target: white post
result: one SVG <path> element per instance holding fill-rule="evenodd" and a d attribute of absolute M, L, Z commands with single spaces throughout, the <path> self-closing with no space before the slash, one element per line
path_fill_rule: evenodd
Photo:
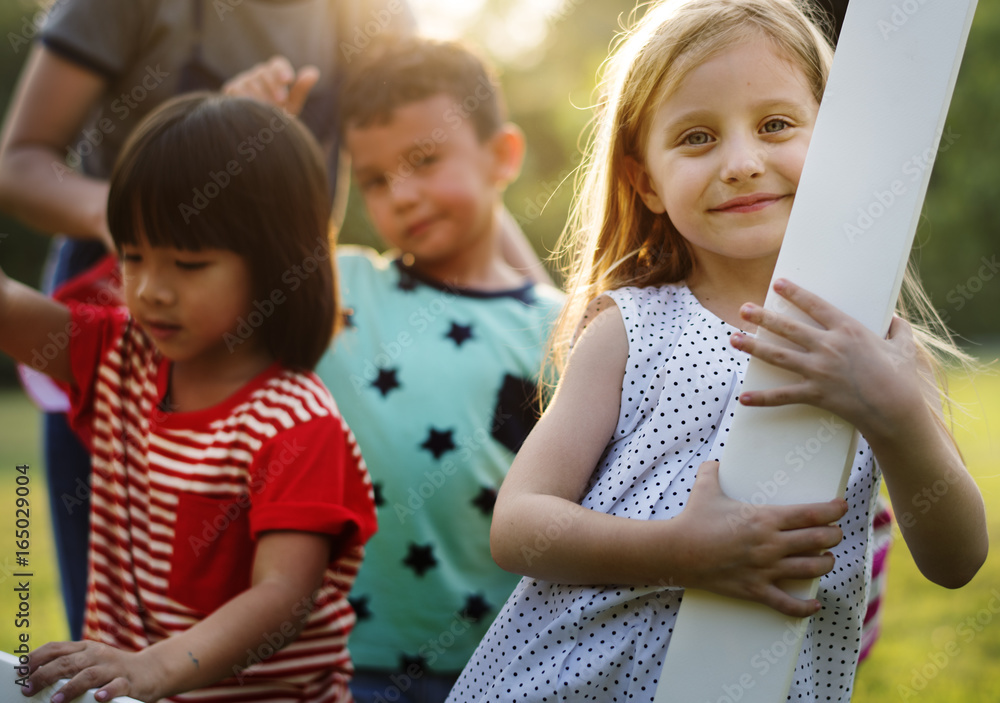
<path fill-rule="evenodd" d="M 885 335 L 894 310 L 977 0 L 855 0 L 849 5 L 832 69 L 774 275 L 803 285 L 878 333 Z M 779 703 L 786 700 L 807 621 L 786 617 L 763 605 L 728 599 L 701 591 L 686 591 L 670 643 L 655 699 L 656 703 L 715 703 L 734 699 L 744 703 Z M 785 504 L 824 501 L 844 494 L 856 443 L 856 430 L 837 419 L 842 431 L 830 433 L 829 415 L 807 405 L 776 408 L 739 408 L 720 465 L 720 481 L 726 494 L 739 500 Z M 747 389 L 769 388 L 794 382 L 795 376 L 753 359 L 749 364 L 744 384 Z M 787 454 L 810 442 L 809 470 L 796 472 L 786 461 Z M 750 665 L 754 657 L 762 651 L 786 653 L 765 671 Z M 790 583 L 788 590 L 805 597 L 815 595 L 819 581 Z M 791 312 L 772 291 L 764 307 Z M 785 483 L 774 481 L 780 471 Z"/>
<path fill-rule="evenodd" d="M 7 652 L 0 651 L 0 668 L 9 668 L 10 677 L 4 677 L 0 683 L 0 703 L 49 703 L 51 697 L 67 680 L 60 681 L 30 697 L 26 697 L 22 695 L 19 687 L 13 682 L 21 676 L 15 674 L 15 669 L 19 664 L 19 658 Z M 75 699 L 73 703 L 141 703 L 137 700 L 127 697 L 117 697 L 108 702 L 99 702 L 92 696 L 96 689 L 90 691 Z"/>

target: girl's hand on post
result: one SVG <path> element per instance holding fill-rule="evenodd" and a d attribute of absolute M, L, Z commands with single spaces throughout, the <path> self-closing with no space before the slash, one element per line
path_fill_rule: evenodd
<path fill-rule="evenodd" d="M 23 695 L 32 695 L 61 679 L 70 679 L 50 699 L 51 703 L 69 703 L 90 689 L 98 688 L 94 695 L 98 701 L 108 701 L 117 696 L 129 696 L 142 701 L 157 701 L 161 696 L 157 693 L 156 678 L 159 666 L 140 652 L 128 652 L 97 642 L 85 640 L 76 642 L 49 642 L 30 654 L 30 670 L 28 686 L 22 688 Z"/>
<path fill-rule="evenodd" d="M 304 66 L 297 72 L 286 57 L 278 55 L 273 57 L 267 61 L 256 65 L 232 78 L 223 85 L 222 92 L 226 95 L 251 98 L 280 107 L 292 115 L 298 116 L 311 90 L 320 78 L 319 70 L 314 66 Z"/>
<path fill-rule="evenodd" d="M 828 573 L 834 567 L 834 558 L 827 550 L 837 545 L 843 538 L 842 530 L 833 523 L 847 513 L 847 503 L 842 499 L 821 503 L 787 506 L 755 505 L 734 500 L 724 495 L 719 483 L 719 463 L 712 460 L 701 465 L 686 507 L 675 520 L 684 523 L 684 561 L 687 565 L 684 585 L 710 591 L 721 595 L 759 602 L 789 616 L 804 617 L 814 614 L 820 607 L 818 600 L 803 600 L 790 595 L 779 587 L 778 582 L 791 579 L 813 579 Z"/>
<path fill-rule="evenodd" d="M 732 345 L 770 364 L 800 375 L 802 381 L 774 389 L 742 393 L 740 399 L 745 405 L 764 406 L 805 403 L 830 411 L 851 423 L 864 435 L 880 466 L 893 506 L 900 506 L 900 528 L 909 549 L 924 576 L 935 583 L 951 588 L 961 587 L 977 573 L 989 551 L 983 499 L 941 417 L 941 408 L 928 355 L 919 353 L 909 323 L 894 317 L 885 340 L 815 295 L 787 281 L 777 280 L 774 290 L 818 323 L 818 327 L 748 303 L 741 310 L 742 317 L 794 344 L 794 348 L 740 334 L 732 336 Z M 921 505 L 919 520 L 906 506 Z"/>
<path fill-rule="evenodd" d="M 734 334 L 731 339 L 733 346 L 775 366 L 800 375 L 801 382 L 773 389 L 743 392 L 740 397 L 741 403 L 752 406 L 773 406 L 800 403 L 812 405 L 834 413 L 856 426 L 871 441 L 893 436 L 912 410 L 924 408 L 926 377 L 920 369 L 918 356 L 909 324 L 898 317 L 893 319 L 887 339 L 883 339 L 821 298 L 786 280 L 778 280 L 774 286 L 775 291 L 818 323 L 818 327 L 750 303 L 741 307 L 741 317 L 792 343 L 793 348 L 742 334 Z"/>

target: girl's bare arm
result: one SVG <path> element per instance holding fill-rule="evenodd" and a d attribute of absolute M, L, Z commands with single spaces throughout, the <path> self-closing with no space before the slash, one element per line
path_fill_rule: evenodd
<path fill-rule="evenodd" d="M 632 519 L 608 515 L 579 505 L 589 480 L 617 425 L 628 345 L 621 314 L 614 308 L 602 312 L 586 329 L 572 353 L 555 398 L 519 452 L 500 491 L 494 513 L 491 541 L 494 558 L 502 568 L 529 576 L 569 584 L 610 584 L 694 587 L 761 602 L 790 615 L 810 615 L 819 603 L 792 598 L 775 584 L 781 579 L 818 577 L 833 568 L 833 557 L 823 553 L 842 539 L 840 528 L 830 525 L 847 511 L 843 499 L 822 504 L 751 508 L 724 496 L 718 484 L 717 462 L 703 464 L 684 512 L 671 520 Z"/>
<path fill-rule="evenodd" d="M 31 366 L 56 380 L 67 382 L 72 381 L 69 354 L 69 345 L 72 339 L 79 331 L 71 320 L 69 309 L 64 305 L 49 298 L 37 291 L 11 279 L 0 269 L 0 349 L 16 361 Z"/>
<path fill-rule="evenodd" d="M 776 285 L 778 292 L 820 324 L 818 328 L 754 305 L 745 306 L 742 316 L 797 345 L 791 349 L 734 334 L 734 345 L 763 360 L 802 376 L 801 383 L 776 389 L 742 394 L 741 401 L 753 405 L 810 404 L 835 413 L 857 427 L 870 445 L 881 468 L 904 537 L 918 567 L 927 578 L 940 585 L 954 588 L 966 584 L 984 563 L 989 547 L 983 500 L 942 419 L 940 401 L 929 364 L 917 350 L 909 324 L 896 317 L 885 340 L 821 299 L 788 281 Z"/>
<path fill-rule="evenodd" d="M 306 532 L 268 532 L 260 537 L 255 554 L 252 586 L 185 632 L 163 640 L 139 652 L 127 652 L 91 641 L 49 643 L 31 653 L 30 690 L 37 691 L 61 678 L 70 679 L 58 692 L 66 703 L 91 688 L 99 688 L 95 695 L 101 701 L 118 696 L 129 696 L 149 703 L 183 692 L 200 688 L 236 674 L 254 662 L 248 659 L 248 652 L 258 652 L 262 644 L 274 649 L 276 641 L 283 647 L 296 639 L 311 608 L 311 596 L 320 585 L 330 557 L 331 542 L 329 536 Z"/>

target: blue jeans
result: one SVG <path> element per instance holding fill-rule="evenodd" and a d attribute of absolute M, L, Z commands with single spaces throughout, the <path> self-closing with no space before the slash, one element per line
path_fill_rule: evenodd
<path fill-rule="evenodd" d="M 53 525 L 54 538 L 61 580 L 62 592 L 71 638 L 76 641 L 82 638 L 86 592 L 90 520 L 90 455 L 70 428 L 65 413 L 45 413 L 43 417 L 43 443 Z M 101 243 L 62 238 L 52 245 L 43 275 L 42 288 L 49 295 L 59 285 L 97 264 L 107 252 Z"/>
<path fill-rule="evenodd" d="M 64 602 L 71 637 L 74 641 L 81 639 L 85 604 L 88 560 L 90 489 L 90 456 L 70 428 L 65 413 L 45 413 L 44 418 L 44 451 L 54 535 Z"/>
<path fill-rule="evenodd" d="M 459 674 L 434 674 L 415 669 L 417 673 L 410 675 L 403 671 L 365 670 L 360 669 L 355 672 L 350 684 L 350 689 L 357 703 L 443 703 L 457 679 Z"/>

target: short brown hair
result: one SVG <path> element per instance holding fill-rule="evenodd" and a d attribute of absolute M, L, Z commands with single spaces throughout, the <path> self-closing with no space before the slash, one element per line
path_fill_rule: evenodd
<path fill-rule="evenodd" d="M 311 370 L 328 347 L 339 318 L 330 236 L 331 203 L 324 157 L 312 134 L 297 119 L 280 109 L 252 100 L 194 92 L 168 101 L 155 110 L 129 135 L 111 175 L 107 217 L 115 245 L 136 244 L 141 234 L 151 245 L 190 250 L 217 248 L 233 251 L 246 259 L 252 280 L 252 294 L 262 324 L 253 326 L 255 334 L 263 334 L 270 355 L 292 370 Z"/>
<path fill-rule="evenodd" d="M 470 119 L 480 141 L 484 141 L 493 136 L 506 120 L 506 110 L 498 80 L 486 60 L 470 47 L 456 41 L 441 41 L 417 37 L 410 37 L 372 47 L 352 68 L 344 87 L 340 113 L 342 129 L 388 123 L 394 111 L 403 106 L 442 94 L 450 96 L 462 108 L 461 113 Z"/>

